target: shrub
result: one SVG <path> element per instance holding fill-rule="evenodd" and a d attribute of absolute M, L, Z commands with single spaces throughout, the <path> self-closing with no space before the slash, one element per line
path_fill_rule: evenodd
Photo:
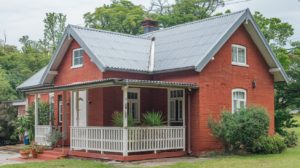
<path fill-rule="evenodd" d="M 263 108 L 254 107 L 250 107 L 246 109 L 242 109 L 238 112 L 234 113 L 224 111 L 221 115 L 220 121 L 216 121 L 209 119 L 208 127 L 212 130 L 213 135 L 217 138 L 220 139 L 224 146 L 226 152 L 231 152 L 242 148 L 250 152 L 253 145 L 253 141 L 264 135 L 267 135 L 269 126 L 269 118 L 266 112 Z"/>
<path fill-rule="evenodd" d="M 56 146 L 58 142 L 58 141 L 63 139 L 63 136 L 60 130 L 59 129 L 55 129 L 48 135 L 47 136 L 47 141 L 51 143 L 49 144 L 53 147 L 57 147 Z"/>
<path fill-rule="evenodd" d="M 298 140 L 298 138 L 295 132 L 293 131 L 291 132 L 286 132 L 284 136 L 283 134 L 284 140 L 284 141 L 287 147 L 293 147 L 297 146 Z"/>
<path fill-rule="evenodd" d="M 254 153 L 269 154 L 273 154 L 280 153 L 287 148 L 286 147 L 283 137 L 282 137 L 279 135 L 276 135 L 272 136 L 262 136 L 256 140 L 255 140 L 252 148 L 252 152 Z"/>
<path fill-rule="evenodd" d="M 297 122 L 293 117 L 293 115 L 288 111 L 290 110 L 276 110 L 275 113 L 275 131 L 281 135 L 284 135 L 288 132 L 283 128 L 287 128 L 298 127 Z"/>
<path fill-rule="evenodd" d="M 147 112 L 147 113 L 143 115 L 144 119 L 143 123 L 148 126 L 159 126 L 163 125 L 163 120 L 161 112 L 160 112 L 150 111 L 152 112 Z"/>
<path fill-rule="evenodd" d="M 112 116 L 112 121 L 114 126 L 121 127 L 123 127 L 123 113 L 121 112 L 115 111 Z M 132 116 L 128 115 L 128 123 L 127 123 L 129 127 L 134 126 L 134 120 Z"/>

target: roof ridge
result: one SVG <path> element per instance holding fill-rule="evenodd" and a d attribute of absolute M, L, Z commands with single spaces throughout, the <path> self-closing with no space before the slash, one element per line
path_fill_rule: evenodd
<path fill-rule="evenodd" d="M 92 31 L 104 33 L 116 35 L 128 37 L 137 38 L 141 39 L 152 40 L 148 37 L 144 37 L 139 35 L 134 35 L 123 33 L 118 32 L 110 31 L 99 29 L 84 27 L 76 25 L 68 24 L 67 28 L 68 27 L 79 29 L 90 31 Z"/>
<path fill-rule="evenodd" d="M 173 29 L 179 27 L 195 24 L 211 20 L 220 18 L 225 17 L 232 15 L 238 14 L 239 13 L 243 13 L 249 11 L 249 9 L 247 8 L 245 9 L 231 13 L 230 13 L 223 15 L 219 15 L 206 18 L 198 20 L 193 21 L 180 24 L 175 25 L 170 27 L 168 27 L 154 31 L 146 33 L 140 35 L 138 36 L 144 37 L 146 35 L 150 35 L 154 33 L 163 31 Z"/>

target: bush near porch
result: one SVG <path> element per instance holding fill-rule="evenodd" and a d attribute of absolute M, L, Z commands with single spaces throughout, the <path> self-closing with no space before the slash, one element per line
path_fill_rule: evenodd
<path fill-rule="evenodd" d="M 268 135 L 269 125 L 269 117 L 267 113 L 264 108 L 258 107 L 250 107 L 245 109 L 241 109 L 237 112 L 233 113 L 225 111 L 221 115 L 221 120 L 217 121 L 210 119 L 208 124 L 212 131 L 213 135 L 217 138 L 223 143 L 226 153 L 234 152 L 239 151 L 243 151 L 255 153 L 263 153 L 265 154 L 280 153 L 287 148 L 285 143 L 284 138 L 279 135 L 271 136 Z M 291 138 L 288 140 L 292 140 Z"/>

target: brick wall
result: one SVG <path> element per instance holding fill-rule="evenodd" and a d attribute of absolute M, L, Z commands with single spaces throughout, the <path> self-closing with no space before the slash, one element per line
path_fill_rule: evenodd
<path fill-rule="evenodd" d="M 55 78 L 54 81 L 55 85 L 63 85 L 78 82 L 102 79 L 102 75 L 101 70 L 100 72 L 98 68 L 93 62 L 92 63 L 90 58 L 84 51 L 83 62 L 83 67 L 77 68 L 71 68 L 72 64 L 72 61 L 73 49 L 80 48 L 79 44 L 75 41 L 73 41 L 70 46 L 66 53 L 66 54 L 60 65 L 58 70 L 58 74 Z"/>

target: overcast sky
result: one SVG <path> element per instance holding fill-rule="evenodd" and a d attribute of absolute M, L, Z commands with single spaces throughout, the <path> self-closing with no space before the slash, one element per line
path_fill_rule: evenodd
<path fill-rule="evenodd" d="M 110 0 L 38 0 L 0 0 L 0 39 L 3 39 L 5 33 L 7 37 L 7 44 L 12 44 L 20 46 L 18 39 L 24 35 L 28 35 L 32 40 L 37 40 L 43 37 L 43 20 L 46 12 L 60 12 L 67 15 L 67 23 L 83 26 L 83 14 L 87 12 L 94 11 L 94 9 L 106 3 L 110 3 Z M 268 17 L 277 17 L 286 22 L 292 24 L 295 30 L 295 34 L 292 38 L 292 40 L 300 40 L 300 0 L 251 0 L 246 2 L 235 3 L 229 4 L 224 7 L 219 8 L 219 11 L 223 11 L 229 8 L 232 12 L 248 8 L 252 11 L 250 12 L 259 11 L 264 15 Z M 141 4 L 145 6 L 149 5 L 151 0 L 131 0 L 136 4 Z M 245 1 L 243 0 L 231 0 L 234 2 Z M 172 3 L 172 0 L 168 1 Z"/>

